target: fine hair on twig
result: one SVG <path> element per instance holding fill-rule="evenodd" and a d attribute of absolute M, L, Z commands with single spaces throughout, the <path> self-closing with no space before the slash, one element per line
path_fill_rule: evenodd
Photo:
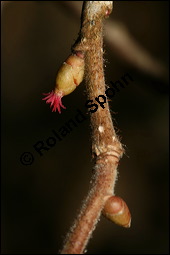
<path fill-rule="evenodd" d="M 114 195 L 114 189 L 117 176 L 117 169 L 120 158 L 123 156 L 124 150 L 116 134 L 110 113 L 108 101 L 106 99 L 105 108 L 99 107 L 97 111 L 93 113 L 90 113 L 92 152 L 92 157 L 94 161 L 93 173 L 91 186 L 87 196 L 83 203 L 82 207 L 73 225 L 67 235 L 63 248 L 60 252 L 62 254 L 81 254 L 84 252 L 91 235 L 95 228 L 101 214 L 102 212 L 105 217 L 119 225 L 126 227 L 130 227 L 131 218 L 129 210 L 125 202 L 121 198 Z M 72 48 L 73 52 L 83 52 L 85 63 L 85 79 L 87 95 L 88 100 L 95 98 L 100 95 L 104 95 L 106 89 L 103 65 L 103 20 L 108 17 L 112 11 L 113 3 L 112 1 L 84 1 L 82 12 L 82 18 L 79 36 Z"/>

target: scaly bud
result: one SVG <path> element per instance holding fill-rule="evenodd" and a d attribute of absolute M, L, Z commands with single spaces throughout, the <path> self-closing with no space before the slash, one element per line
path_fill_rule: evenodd
<path fill-rule="evenodd" d="M 47 96 L 41 100 L 47 100 L 46 103 L 50 103 L 51 105 L 50 106 L 54 108 L 51 110 L 56 112 L 56 108 L 60 114 L 61 112 L 61 107 L 65 109 L 66 109 L 63 105 L 61 100 L 63 96 L 65 96 L 73 92 L 80 83 L 82 82 L 84 74 L 84 55 L 82 52 L 78 51 L 73 53 L 75 54 L 70 55 L 62 65 L 58 71 L 56 78 L 56 85 L 53 91 L 43 95 Z"/>
<path fill-rule="evenodd" d="M 119 225 L 124 227 L 129 228 L 131 223 L 131 217 L 130 212 L 127 205 L 126 204 L 122 198 L 116 196 L 112 196 L 110 197 L 109 197 L 104 206 L 104 208 L 102 212 L 105 217 L 115 223 Z"/>

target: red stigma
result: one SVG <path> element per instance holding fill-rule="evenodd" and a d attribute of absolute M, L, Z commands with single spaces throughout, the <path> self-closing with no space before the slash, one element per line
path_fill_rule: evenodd
<path fill-rule="evenodd" d="M 52 112 L 56 112 L 57 109 L 60 114 L 61 112 L 61 107 L 65 109 L 67 108 L 63 105 L 61 100 L 63 96 L 62 92 L 58 91 L 58 93 L 56 93 L 53 91 L 48 93 L 43 93 L 43 95 L 47 95 L 46 97 L 41 100 L 46 100 L 47 105 L 48 103 L 52 105 L 49 106 L 52 108 Z"/>

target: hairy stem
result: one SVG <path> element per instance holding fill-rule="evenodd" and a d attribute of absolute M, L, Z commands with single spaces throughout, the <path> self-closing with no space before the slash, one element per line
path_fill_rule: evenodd
<path fill-rule="evenodd" d="M 92 151 L 92 155 L 95 161 L 94 169 L 92 179 L 92 183 L 88 194 L 83 204 L 80 212 L 74 224 L 71 228 L 68 234 L 61 254 L 82 254 L 95 227 L 105 203 L 108 197 L 113 195 L 114 191 L 115 182 L 117 175 L 117 168 L 119 160 L 123 154 L 123 149 L 116 135 L 113 125 L 109 108 L 108 102 L 106 102 L 103 108 L 99 107 L 97 111 L 91 114 L 90 118 L 91 122 Z M 89 100 L 99 96 L 105 95 L 105 83 L 103 65 L 103 19 L 110 14 L 112 10 L 113 1 L 85 1 L 83 8 L 81 30 L 77 41 L 73 48 L 76 51 L 83 51 L 85 55 L 85 75 L 87 94 Z"/>

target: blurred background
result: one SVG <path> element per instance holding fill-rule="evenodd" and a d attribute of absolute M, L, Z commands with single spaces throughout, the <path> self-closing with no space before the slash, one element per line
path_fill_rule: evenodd
<path fill-rule="evenodd" d="M 79 32 L 82 1 L 1 1 L 1 29 L 2 41 L 1 48 L 2 78 L 1 113 L 2 127 L 1 132 L 2 142 L 1 203 L 2 207 L 1 214 L 1 254 L 56 254 L 61 247 L 65 236 L 75 217 L 88 190 L 92 171 L 90 132 L 88 113 L 84 105 L 86 101 L 85 84 L 83 83 L 71 94 L 63 99 L 63 103 L 68 109 L 62 110 L 62 114 L 52 113 L 49 106 L 42 99 L 42 93 L 52 91 L 57 70 L 70 53 L 70 48 L 75 41 Z M 124 36 L 128 37 L 146 51 L 134 52 L 134 57 L 132 61 L 133 43 L 125 53 L 126 40 L 122 39 L 118 49 L 116 45 L 119 35 L 114 34 L 105 32 L 105 70 L 107 85 L 120 79 L 125 73 L 129 73 L 134 79 L 126 88 L 117 93 L 110 103 L 113 119 L 122 142 L 126 147 L 126 153 L 119 164 L 119 177 L 115 188 L 116 195 L 121 196 L 127 203 L 132 213 L 132 225 L 130 229 L 125 229 L 113 224 L 102 217 L 87 248 L 87 254 L 159 254 L 168 253 L 168 229 L 169 221 L 168 200 L 168 82 L 167 77 L 169 46 L 169 6 L 168 1 L 114 1 L 114 10 L 106 22 L 112 22 Z M 45 141 L 53 135 L 52 130 L 58 132 L 70 119 L 74 120 L 78 109 L 88 117 L 63 138 L 41 156 L 37 153 L 33 147 L 38 141 Z M 25 152 L 31 152 L 34 158 L 33 164 L 27 165 L 21 164 L 21 155 Z M 143 66 L 139 64 L 138 54 L 151 56 L 143 60 Z M 154 69 L 153 63 L 159 63 Z M 30 162 L 27 156 L 26 163 Z"/>

